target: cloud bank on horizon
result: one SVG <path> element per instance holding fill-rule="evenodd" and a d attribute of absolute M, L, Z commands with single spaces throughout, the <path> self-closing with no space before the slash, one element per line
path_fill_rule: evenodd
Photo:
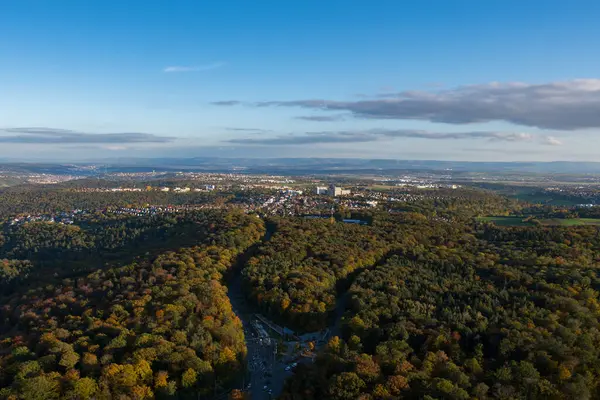
<path fill-rule="evenodd" d="M 301 100 L 244 102 L 237 100 L 216 101 L 210 104 L 223 107 L 241 106 L 257 110 L 276 108 L 296 108 L 312 110 L 318 114 L 291 116 L 292 120 L 299 120 L 311 124 L 325 124 L 329 127 L 338 123 L 346 124 L 354 120 L 373 125 L 380 122 L 419 120 L 439 126 L 444 129 L 416 129 L 385 127 L 363 128 L 303 129 L 276 130 L 259 127 L 223 127 L 226 136 L 217 142 L 227 146 L 251 147 L 320 146 L 350 144 L 389 143 L 395 140 L 412 139 L 433 142 L 462 142 L 477 141 L 481 143 L 528 144 L 533 152 L 534 146 L 560 147 L 565 145 L 564 136 L 600 127 L 600 79 L 580 79 L 569 81 L 538 84 L 516 83 L 492 83 L 457 87 L 451 89 L 424 91 L 405 91 L 375 95 L 357 100 Z M 106 150 L 122 150 L 132 145 L 141 146 L 152 144 L 172 144 L 171 149 L 177 149 L 177 137 L 138 132 L 95 133 L 47 127 L 0 127 L 0 143 L 10 144 L 69 145 L 73 144 L 99 146 Z M 508 123 L 525 129 L 489 130 L 482 129 L 453 131 L 451 127 L 475 124 L 486 126 L 496 122 Z M 172 67 L 174 72 L 186 72 L 188 67 Z M 186 146 L 201 145 L 192 139 Z"/>
<path fill-rule="evenodd" d="M 577 131 L 600 127 L 600 78 L 541 84 L 511 83 L 493 83 L 467 86 L 435 91 L 408 91 L 375 95 L 357 100 L 303 100 L 242 102 L 238 100 L 215 101 L 213 105 L 224 107 L 243 106 L 251 109 L 296 108 L 313 110 L 319 114 L 293 116 L 291 120 L 298 120 L 313 124 L 333 125 L 354 120 L 374 125 L 379 121 L 423 120 L 444 127 L 438 130 L 397 128 L 331 129 L 291 129 L 286 132 L 258 127 L 224 127 L 220 129 L 230 136 L 218 141 L 226 146 L 251 147 L 263 146 L 270 147 L 387 143 L 402 139 L 411 139 L 435 142 L 461 142 L 480 141 L 484 143 L 528 143 L 532 145 L 557 147 L 564 145 L 564 139 L 558 136 Z M 128 149 L 130 145 L 169 144 L 179 141 L 177 137 L 138 132 L 92 133 L 58 128 L 36 127 L 13 127 L 0 129 L 0 143 L 50 145 L 91 145 L 114 151 Z M 466 130 L 452 131 L 449 127 L 491 123 L 500 121 L 525 128 L 510 130 Z M 187 72 L 189 67 L 172 67 L 174 72 Z M 536 128 L 536 132 L 526 132 L 527 128 Z M 193 141 L 186 146 L 201 144 Z"/>
<path fill-rule="evenodd" d="M 15 128 L 0 128 L 0 143 L 43 144 L 115 144 L 166 143 L 171 142 L 176 138 L 159 136 L 153 134 L 136 132 L 112 133 L 89 133 L 64 129 L 41 127 L 17 127 Z"/>
<path fill-rule="evenodd" d="M 304 134 L 291 134 L 268 138 L 229 139 L 228 143 L 255 145 L 306 145 L 322 143 L 357 143 L 372 142 L 384 140 L 389 140 L 397 138 L 413 138 L 433 140 L 489 139 L 489 141 L 510 142 L 532 141 L 533 135 L 526 133 L 500 132 L 486 132 L 482 131 L 442 133 L 432 132 L 421 130 L 415 130 L 399 129 L 395 130 L 379 129 L 363 131 L 338 131 L 308 132 Z M 549 142 L 558 142 L 554 137 L 547 137 L 542 139 L 542 144 L 555 144 Z"/>
<path fill-rule="evenodd" d="M 321 111 L 346 112 L 356 118 L 378 120 L 417 120 L 456 125 L 477 123 L 504 122 L 527 127 L 568 131 L 591 128 L 600 128 L 600 79 L 580 79 L 568 81 L 541 84 L 513 83 L 493 83 L 457 87 L 453 89 L 434 91 L 407 91 L 379 95 L 367 100 L 347 101 L 320 99 L 306 99 L 282 101 L 272 100 L 249 103 L 236 100 L 215 101 L 211 104 L 219 106 L 292 107 Z M 303 116 L 298 118 L 309 119 L 315 121 L 330 121 L 341 116 Z"/>
<path fill-rule="evenodd" d="M 441 143 L 457 143 L 477 141 L 481 143 L 520 144 L 528 145 L 532 154 L 538 152 L 537 147 L 561 147 L 565 145 L 565 136 L 584 135 L 594 128 L 600 128 L 600 79 L 581 79 L 540 84 L 514 83 L 491 83 L 456 87 L 451 89 L 423 91 L 404 91 L 362 97 L 357 100 L 329 100 L 325 99 L 248 101 L 230 100 L 212 102 L 212 106 L 229 107 L 246 107 L 249 111 L 288 108 L 315 111 L 313 115 L 303 114 L 289 117 L 292 128 L 285 131 L 260 127 L 221 127 L 221 132 L 226 136 L 216 141 L 223 146 L 235 146 L 240 149 L 260 146 L 278 148 L 301 146 L 316 148 L 339 145 L 363 145 L 382 143 L 388 148 L 391 142 L 407 139 Z M 171 150 L 177 151 L 178 137 L 139 132 L 94 133 L 57 128 L 37 127 L 0 128 L 0 143 L 10 144 L 63 145 L 86 145 L 114 151 L 128 149 L 135 145 L 138 150 L 152 144 L 169 144 Z M 422 129 L 396 128 L 387 126 L 415 120 L 433 124 L 434 129 Z M 327 126 L 327 129 L 299 129 L 293 127 L 294 120 L 310 124 Z M 354 121 L 373 126 L 383 125 L 387 127 L 359 128 L 346 128 Z M 494 129 L 493 123 L 507 123 L 516 129 Z M 192 138 L 185 146 L 189 148 L 202 146 L 201 142 Z M 187 72 L 189 67 L 169 67 L 175 72 Z M 472 124 L 478 128 L 473 130 L 454 130 Z M 512 148 L 517 151 L 527 154 L 527 149 Z M 344 123 L 347 127 L 329 127 Z M 482 147 L 483 152 L 491 150 Z M 480 128 L 490 126 L 489 130 Z"/>

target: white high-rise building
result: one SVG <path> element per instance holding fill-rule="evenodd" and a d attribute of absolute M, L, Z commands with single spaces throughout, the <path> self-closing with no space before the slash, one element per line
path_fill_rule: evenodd
<path fill-rule="evenodd" d="M 329 195 L 334 197 L 339 196 L 350 195 L 351 193 L 352 192 L 348 189 L 344 189 L 340 187 L 336 187 L 333 183 L 329 187 L 328 193 Z"/>

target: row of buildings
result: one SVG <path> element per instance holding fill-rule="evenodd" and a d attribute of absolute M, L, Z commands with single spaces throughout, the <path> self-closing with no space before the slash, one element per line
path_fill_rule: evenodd
<path fill-rule="evenodd" d="M 163 186 L 155 188 L 151 186 L 146 186 L 144 189 L 136 187 L 128 187 L 106 188 L 87 188 L 79 189 L 76 191 L 85 192 L 144 192 L 154 191 L 167 192 L 184 193 L 193 192 L 199 192 L 212 191 L 216 189 L 216 186 L 212 184 L 206 184 L 196 188 L 184 187 L 174 187 L 174 188 Z"/>

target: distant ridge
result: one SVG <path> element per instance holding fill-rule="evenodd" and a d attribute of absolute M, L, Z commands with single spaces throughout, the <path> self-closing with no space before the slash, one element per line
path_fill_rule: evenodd
<path fill-rule="evenodd" d="M 108 159 L 66 164 L 46 162 L 42 163 L 12 162 L 0 163 L 0 169 L 6 170 L 40 172 L 49 173 L 70 173 L 78 170 L 83 165 L 107 166 L 108 172 L 123 171 L 196 171 L 231 172 L 297 174 L 358 173 L 378 173 L 420 170 L 466 172 L 526 173 L 541 174 L 600 174 L 600 162 L 577 162 L 565 161 L 543 162 L 483 162 L 419 160 L 367 159 L 343 158 L 233 158 L 211 157 L 195 157 L 191 158 L 130 158 Z"/>
<path fill-rule="evenodd" d="M 105 160 L 101 162 L 115 165 L 132 166 L 181 167 L 221 167 L 272 168 L 276 169 L 285 168 L 324 170 L 334 169 L 338 170 L 345 169 L 354 170 L 358 169 L 411 170 L 443 170 L 450 169 L 455 171 L 488 172 L 501 171 L 512 172 L 547 173 L 600 173 L 600 162 L 578 162 L 564 161 L 542 162 L 479 162 L 457 161 L 422 160 L 367 159 L 349 158 L 233 158 L 211 157 L 196 157 L 192 158 L 136 158 L 113 160 Z"/>

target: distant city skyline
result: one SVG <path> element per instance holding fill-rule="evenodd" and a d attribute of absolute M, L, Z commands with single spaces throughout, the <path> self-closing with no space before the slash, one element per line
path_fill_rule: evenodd
<path fill-rule="evenodd" d="M 79 161 L 126 157 L 332 157 L 483 161 L 597 161 L 600 140 L 600 55 L 593 50 L 600 39 L 600 27 L 595 21 L 600 12 L 600 3 L 583 0 L 572 6 L 563 1 L 485 1 L 468 0 L 411 2 L 385 1 L 368 2 L 358 1 L 247 2 L 243 1 L 103 2 L 24 0 L 0 5 L 0 56 L 0 160 Z"/>

